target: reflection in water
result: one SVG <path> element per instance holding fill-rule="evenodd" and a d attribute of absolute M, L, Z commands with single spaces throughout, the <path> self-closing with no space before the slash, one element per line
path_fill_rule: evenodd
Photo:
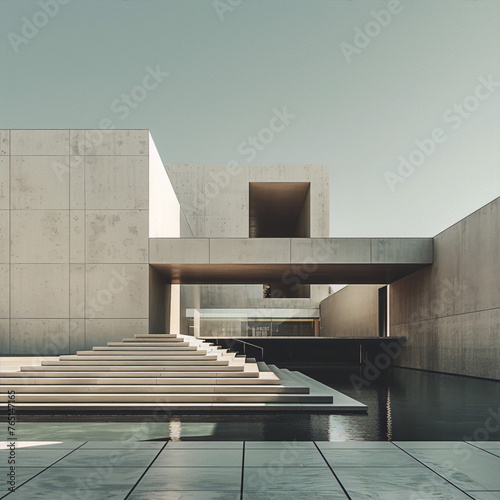
<path fill-rule="evenodd" d="M 194 415 L 144 414 L 139 416 L 123 415 L 88 415 L 31 416 L 19 414 L 16 433 L 19 440 L 118 440 L 257 440 L 316 440 L 320 441 L 379 440 L 500 440 L 499 382 L 403 369 L 390 369 L 357 389 L 351 383 L 353 375 L 362 376 L 360 366 L 338 368 L 301 370 L 306 374 L 368 405 L 368 413 L 320 414 L 295 413 L 265 414 L 240 413 L 227 415 Z"/>

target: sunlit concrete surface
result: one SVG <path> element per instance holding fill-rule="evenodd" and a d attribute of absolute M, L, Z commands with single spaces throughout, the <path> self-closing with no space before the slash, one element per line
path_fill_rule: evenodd
<path fill-rule="evenodd" d="M 353 500 L 419 498 L 445 500 L 473 499 L 492 500 L 500 498 L 500 442 L 411 442 L 349 441 L 345 442 L 305 441 L 128 441 L 77 441 L 17 442 L 14 452 L 16 461 L 15 492 L 9 493 L 7 484 L 3 482 L 0 498 L 32 499 L 101 498 L 120 500 L 182 499 L 201 500 L 291 500 L 309 498 L 324 500 L 349 499 Z M 1 442 L 0 453 L 4 471 L 11 451 L 7 442 Z"/>

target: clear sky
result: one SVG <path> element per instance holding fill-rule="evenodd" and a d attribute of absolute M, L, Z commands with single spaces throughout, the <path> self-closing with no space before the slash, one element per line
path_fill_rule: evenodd
<path fill-rule="evenodd" d="M 500 0 L 15 0 L 0 0 L 0 128 L 149 128 L 165 163 L 225 164 L 229 161 L 292 164 L 327 164 L 331 170 L 331 236 L 433 236 L 500 195 Z"/>

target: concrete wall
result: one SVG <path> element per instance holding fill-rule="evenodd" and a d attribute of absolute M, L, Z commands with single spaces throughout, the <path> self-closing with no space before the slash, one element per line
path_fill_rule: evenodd
<path fill-rule="evenodd" d="M 329 237 L 329 170 L 326 166 L 306 165 L 297 166 L 281 165 L 257 166 L 251 165 L 223 166 L 167 165 L 167 171 L 193 234 L 181 236 L 204 238 L 232 237 L 249 238 L 249 182 L 310 182 L 310 237 Z"/>
<path fill-rule="evenodd" d="M 500 197 L 435 237 L 435 253 L 433 266 L 421 270 L 390 285 L 390 311 L 391 335 L 404 335 L 408 337 L 408 345 L 401 356 L 395 360 L 395 365 L 473 376 L 500 379 Z"/>
<path fill-rule="evenodd" d="M 136 333 L 147 333 L 149 320 L 148 287 L 148 207 L 149 171 L 148 152 L 149 132 L 145 130 L 114 131 L 70 130 L 11 130 L 0 132 L 1 151 L 0 157 L 0 348 L 2 353 L 21 354 L 51 354 L 68 353 Z"/>
<path fill-rule="evenodd" d="M 350 285 L 331 295 L 320 303 L 320 309 L 320 336 L 329 337 L 378 337 L 378 291 L 381 285 Z"/>

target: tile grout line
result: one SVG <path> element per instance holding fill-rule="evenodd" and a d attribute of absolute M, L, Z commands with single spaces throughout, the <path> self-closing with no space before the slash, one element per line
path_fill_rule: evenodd
<path fill-rule="evenodd" d="M 167 440 L 150 463 L 145 469 L 139 478 L 124 498 L 124 500 L 127 500 L 149 470 L 158 457 L 163 451 L 167 445 L 169 441 Z"/>
<path fill-rule="evenodd" d="M 246 441 L 243 441 L 242 456 L 242 460 L 241 479 L 240 496 L 240 500 L 243 500 L 244 479 L 244 475 L 245 457 L 245 447 Z"/>
<path fill-rule="evenodd" d="M 17 486 L 13 492 L 10 492 L 0 498 L 1 499 L 6 498 L 10 495 L 14 495 L 20 487 L 21 487 L 47 470 L 51 468 L 54 465 L 85 445 L 88 441 L 85 441 L 84 443 L 68 452 L 67 454 L 52 463 L 39 472 L 22 483 L 20 484 L 22 485 Z"/>
<path fill-rule="evenodd" d="M 462 489 L 443 476 L 426 464 L 412 455 L 407 451 L 400 447 L 400 446 L 393 442 L 394 445 L 413 459 L 422 465 L 430 471 L 435 474 L 446 482 L 454 487 L 470 498 L 474 499 L 474 498 Z"/>
<path fill-rule="evenodd" d="M 330 464 L 318 446 L 316 442 L 317 441 L 313 441 L 314 445 L 327 465 L 330 470 L 335 478 L 342 489 L 348 500 L 352 500 L 351 497 L 342 483 L 335 472 Z"/>

